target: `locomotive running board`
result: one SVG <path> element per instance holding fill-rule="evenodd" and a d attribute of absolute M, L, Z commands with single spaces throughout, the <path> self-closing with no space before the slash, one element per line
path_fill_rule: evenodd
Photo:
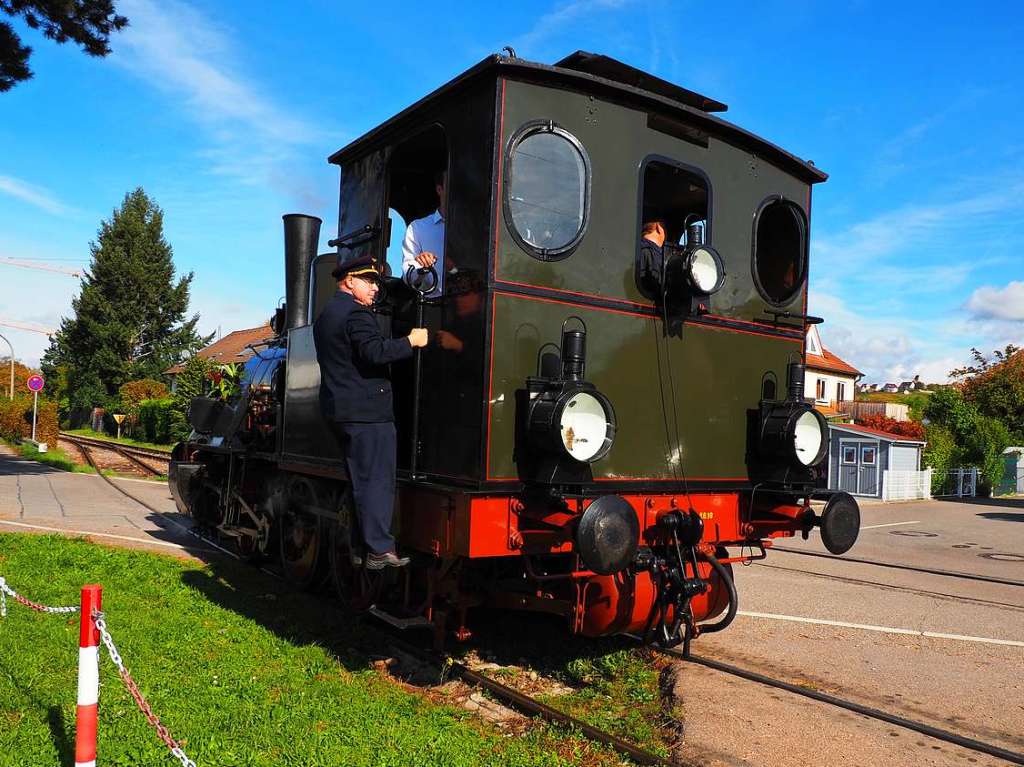
<path fill-rule="evenodd" d="M 422 616 L 416 616 L 408 618 L 401 618 L 393 615 L 373 605 L 366 611 L 371 615 L 381 620 L 398 629 L 403 630 L 414 628 L 433 628 L 434 624 L 429 620 Z"/>

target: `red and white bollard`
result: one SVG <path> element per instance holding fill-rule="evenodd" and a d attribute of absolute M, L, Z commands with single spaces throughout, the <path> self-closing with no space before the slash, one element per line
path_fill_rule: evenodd
<path fill-rule="evenodd" d="M 96 757 L 98 698 L 99 675 L 98 658 L 100 634 L 95 624 L 93 613 L 101 610 L 102 590 L 101 585 L 84 585 L 81 594 L 80 640 L 76 723 L 75 754 L 75 767 L 96 767 Z"/>

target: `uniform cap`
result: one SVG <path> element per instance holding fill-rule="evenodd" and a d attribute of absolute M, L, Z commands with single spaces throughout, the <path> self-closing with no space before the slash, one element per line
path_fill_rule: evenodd
<path fill-rule="evenodd" d="M 339 280 L 348 275 L 358 276 L 366 278 L 372 277 L 379 280 L 381 276 L 376 259 L 372 256 L 369 255 L 348 260 L 344 260 L 342 256 L 339 256 L 337 265 L 332 272 L 332 276 L 336 279 Z"/>

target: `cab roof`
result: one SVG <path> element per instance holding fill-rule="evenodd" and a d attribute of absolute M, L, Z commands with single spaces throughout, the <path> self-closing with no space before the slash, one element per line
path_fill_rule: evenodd
<path fill-rule="evenodd" d="M 342 165 L 373 149 L 399 124 L 448 95 L 484 78 L 511 77 L 537 83 L 572 88 L 582 92 L 609 96 L 632 105 L 670 116 L 682 117 L 687 122 L 734 145 L 758 154 L 805 182 L 811 184 L 825 181 L 828 176 L 809 161 L 805 161 L 770 142 L 711 113 L 726 111 L 728 107 L 723 103 L 668 82 L 607 56 L 577 50 L 552 66 L 496 54 L 491 55 L 399 113 L 328 157 L 330 163 Z"/>

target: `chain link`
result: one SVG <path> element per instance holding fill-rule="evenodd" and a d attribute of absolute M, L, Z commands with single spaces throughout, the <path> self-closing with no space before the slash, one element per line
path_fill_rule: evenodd
<path fill-rule="evenodd" d="M 19 594 L 8 585 L 4 577 L 0 576 L 0 617 L 6 617 L 7 613 L 6 596 L 9 595 L 18 602 L 36 611 L 52 614 L 68 614 L 80 612 L 80 606 L 73 606 L 53 607 L 34 602 Z"/>
<path fill-rule="evenodd" d="M 103 612 L 93 611 L 94 622 L 100 633 L 101 638 L 127 689 L 141 711 L 175 758 L 179 760 L 183 767 L 196 767 L 195 762 L 190 759 L 152 710 L 126 668 L 107 628 Z"/>

